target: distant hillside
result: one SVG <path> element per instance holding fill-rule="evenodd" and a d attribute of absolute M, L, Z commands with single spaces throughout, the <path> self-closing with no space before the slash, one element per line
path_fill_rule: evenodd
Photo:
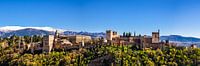
<path fill-rule="evenodd" d="M 88 32 L 82 32 L 84 31 L 79 32 L 71 31 L 67 31 L 62 29 L 58 29 L 50 27 L 28 27 L 12 26 L 7 26 L 5 27 L 0 27 L 0 37 L 8 37 L 14 35 L 21 36 L 25 36 L 25 35 L 29 36 L 36 35 L 45 35 L 54 34 L 55 30 L 57 30 L 62 31 L 59 33 L 66 35 L 85 35 L 93 37 L 105 37 L 106 34 L 103 32 L 98 32 L 94 33 Z M 168 36 L 161 36 L 161 40 L 167 40 L 181 42 L 200 42 L 200 38 L 190 37 L 186 37 L 178 35 L 172 35 Z"/>
<path fill-rule="evenodd" d="M 0 36 L 4 34 L 4 32 L 0 31 Z"/>
<path fill-rule="evenodd" d="M 24 29 L 16 30 L 14 31 L 4 32 L 5 30 L 4 31 L 0 31 L 0 36 L 3 37 L 8 37 L 14 35 L 21 36 L 25 36 L 40 35 L 50 35 L 51 34 L 52 35 L 56 32 L 44 30 L 32 28 L 26 28 Z M 102 32 L 98 33 L 83 32 L 68 31 L 63 31 L 65 32 L 61 32 L 61 34 L 68 35 L 85 35 L 93 37 L 105 37 L 105 33 Z"/>
<path fill-rule="evenodd" d="M 168 40 L 172 41 L 185 42 L 200 42 L 200 38 L 190 37 L 185 37 L 178 35 L 171 35 L 169 36 L 161 36 L 161 40 Z"/>
<path fill-rule="evenodd" d="M 8 32 L 20 30 L 30 28 L 34 29 L 47 31 L 54 32 L 57 30 L 61 31 L 62 32 L 67 31 L 63 29 L 54 28 L 50 27 L 31 27 L 17 26 L 3 26 L 5 27 L 0 27 L 0 31 L 3 32 Z"/>
<path fill-rule="evenodd" d="M 96 33 L 84 32 L 81 31 L 81 32 L 68 31 L 65 31 L 64 34 L 67 35 L 85 35 L 93 37 L 105 37 L 106 34 L 102 32 Z"/>
<path fill-rule="evenodd" d="M 53 32 L 42 30 L 35 29 L 29 28 L 25 28 L 27 29 L 23 29 L 9 32 L 3 34 L 2 37 L 8 37 L 13 35 L 22 36 L 26 36 L 39 35 L 46 35 L 53 34 Z"/>

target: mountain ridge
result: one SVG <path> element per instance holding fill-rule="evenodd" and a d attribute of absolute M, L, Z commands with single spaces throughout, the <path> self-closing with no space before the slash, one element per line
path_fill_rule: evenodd
<path fill-rule="evenodd" d="M 41 30 L 50 31 L 55 32 L 57 30 L 63 32 L 67 30 L 57 28 L 47 27 L 31 27 L 17 26 L 2 26 L 4 27 L 0 27 L 0 31 L 3 32 L 10 32 L 20 30 L 29 28 Z"/>
<path fill-rule="evenodd" d="M 6 32 L 0 30 L 0 37 L 9 37 L 13 35 L 22 36 L 28 36 L 39 35 L 43 36 L 41 35 L 52 35 L 56 32 L 52 31 L 50 31 L 38 29 L 32 28 L 27 28 L 23 29 L 17 30 Z M 101 32 L 97 33 L 87 32 L 80 31 L 82 32 L 68 31 L 64 31 L 62 32 L 58 32 L 65 35 L 85 35 L 93 37 L 104 37 L 105 35 L 105 33 Z"/>
<path fill-rule="evenodd" d="M 168 40 L 172 41 L 185 42 L 200 42 L 200 38 L 192 37 L 186 37 L 179 35 L 170 35 L 168 36 L 161 36 L 161 40 Z"/>
<path fill-rule="evenodd" d="M 28 27 L 23 27 L 23 30 L 22 28 L 18 29 L 20 28 L 13 29 L 14 27 L 8 29 L 8 27 L 7 25 L 8 32 L 5 31 L 5 27 L 3 31 L 1 27 L 0 28 L 0 37 L 8 37 L 14 35 L 22 36 L 29 35 L 27 36 L 38 35 L 45 35 L 54 34 L 54 33 L 56 30 L 56 28 L 54 28 L 50 27 L 50 30 L 46 29 L 44 29 L 41 27 L 36 28 Z M 160 40 L 167 40 L 171 41 L 186 42 L 200 42 L 200 38 L 192 37 L 186 37 L 179 35 L 170 35 L 168 36 L 160 36 Z M 80 32 L 72 31 L 63 30 L 62 29 L 61 34 L 68 35 L 85 35 L 93 37 L 105 37 L 106 34 L 103 32 L 89 32 L 83 31 L 85 32 L 81 31 Z M 11 29 L 11 31 L 8 30 Z M 58 30 L 60 30 L 59 28 Z"/>

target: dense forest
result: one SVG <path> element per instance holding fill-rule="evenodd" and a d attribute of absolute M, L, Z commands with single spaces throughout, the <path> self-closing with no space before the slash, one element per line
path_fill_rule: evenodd
<path fill-rule="evenodd" d="M 110 45 L 94 44 L 94 47 L 90 48 L 80 48 L 75 50 L 65 51 L 53 51 L 49 53 L 34 53 L 22 52 L 18 52 L 16 47 L 20 38 L 21 37 L 15 36 L 11 36 L 13 37 L 0 39 L 0 44 L 3 42 L 8 42 L 9 46 L 7 47 L 1 47 L 1 44 L 0 47 L 0 66 L 13 66 L 17 65 L 24 66 L 24 65 L 31 66 L 41 66 L 45 65 L 58 66 L 159 66 L 163 65 L 172 66 L 198 66 L 200 61 L 200 48 L 180 47 L 164 47 L 161 49 L 156 49 L 158 50 L 152 49 L 141 49 L 137 47 L 139 46 L 129 45 L 120 45 L 122 46 L 116 45 Z M 42 37 L 38 36 L 32 36 L 32 40 L 30 36 L 23 36 L 25 43 L 27 44 L 31 42 L 41 42 Z M 62 47 L 61 50 L 63 49 Z"/>
<path fill-rule="evenodd" d="M 155 50 L 147 49 L 141 50 L 134 46 L 128 45 L 130 46 L 99 46 L 101 45 L 97 46 L 98 47 L 88 49 L 80 48 L 79 50 L 75 50 L 67 52 L 65 51 L 58 52 L 54 51 L 50 53 L 33 54 L 27 53 L 22 54 L 14 52 L 14 51 L 11 47 L 3 48 L 0 49 L 1 53 L 0 54 L 0 65 L 12 65 L 10 66 L 17 65 L 30 65 L 34 66 L 49 65 L 53 65 L 59 66 L 57 65 L 64 66 L 89 66 L 87 65 L 95 66 L 99 65 L 106 66 L 159 66 L 163 65 L 176 66 L 184 66 L 188 65 L 197 66 L 199 62 L 200 58 L 200 49 L 198 48 L 194 48 L 174 47 L 166 47 L 163 49 L 159 49 Z"/>

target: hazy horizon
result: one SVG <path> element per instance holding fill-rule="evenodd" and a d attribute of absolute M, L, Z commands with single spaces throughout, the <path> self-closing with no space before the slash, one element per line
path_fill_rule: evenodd
<path fill-rule="evenodd" d="M 200 18 L 200 1 L 196 0 L 0 0 L 0 27 L 7 26 L 33 26 L 40 27 L 45 26 L 64 29 L 71 30 L 79 31 L 98 32 L 103 32 L 108 29 L 110 29 L 120 32 L 118 33 L 127 32 L 133 32 L 135 31 L 140 34 L 145 34 L 150 35 L 154 31 L 161 30 L 161 35 L 181 35 L 191 37 L 200 37 L 200 31 L 198 30 L 200 22 L 199 16 Z"/>

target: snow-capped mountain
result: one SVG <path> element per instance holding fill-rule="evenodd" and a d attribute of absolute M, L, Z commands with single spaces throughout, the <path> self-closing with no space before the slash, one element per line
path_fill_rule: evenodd
<path fill-rule="evenodd" d="M 7 26 L 3 27 L 0 27 L 0 37 L 8 37 L 14 35 L 21 36 L 25 36 L 40 35 L 45 35 L 54 34 L 57 29 L 59 33 L 67 35 L 85 35 L 93 37 L 105 37 L 105 33 L 101 32 L 97 33 L 84 32 L 80 31 L 82 32 L 71 31 L 67 31 L 63 29 L 58 29 L 50 27 L 28 27 L 14 26 Z"/>
<path fill-rule="evenodd" d="M 20 30 L 30 28 L 35 29 L 48 31 L 55 32 L 57 30 L 61 32 L 67 31 L 63 29 L 59 29 L 50 27 L 30 27 L 16 26 L 3 26 L 5 27 L 0 27 L 0 31 L 3 32 L 8 32 Z"/>
<path fill-rule="evenodd" d="M 59 32 L 59 33 L 67 35 L 87 35 L 93 37 L 105 37 L 106 34 L 103 32 L 92 33 L 90 32 L 84 32 L 80 31 L 82 32 L 71 31 L 67 31 L 63 29 L 59 29 L 50 27 L 29 27 L 13 26 L 6 26 L 4 27 L 0 27 L 0 37 L 8 37 L 14 35 L 22 36 L 29 35 L 27 36 L 38 35 L 45 35 L 54 34 L 54 33 L 57 29 Z M 185 37 L 178 35 L 172 35 L 168 36 L 162 36 L 160 37 L 162 41 L 163 40 L 168 40 L 178 42 L 200 42 L 200 38 L 190 37 Z"/>
<path fill-rule="evenodd" d="M 19 36 L 27 36 L 40 35 L 40 36 L 45 35 L 54 34 L 54 32 L 42 30 L 30 28 L 26 28 L 26 29 L 17 30 L 9 32 L 2 34 L 1 38 L 2 37 L 9 37 L 14 35 Z"/>

